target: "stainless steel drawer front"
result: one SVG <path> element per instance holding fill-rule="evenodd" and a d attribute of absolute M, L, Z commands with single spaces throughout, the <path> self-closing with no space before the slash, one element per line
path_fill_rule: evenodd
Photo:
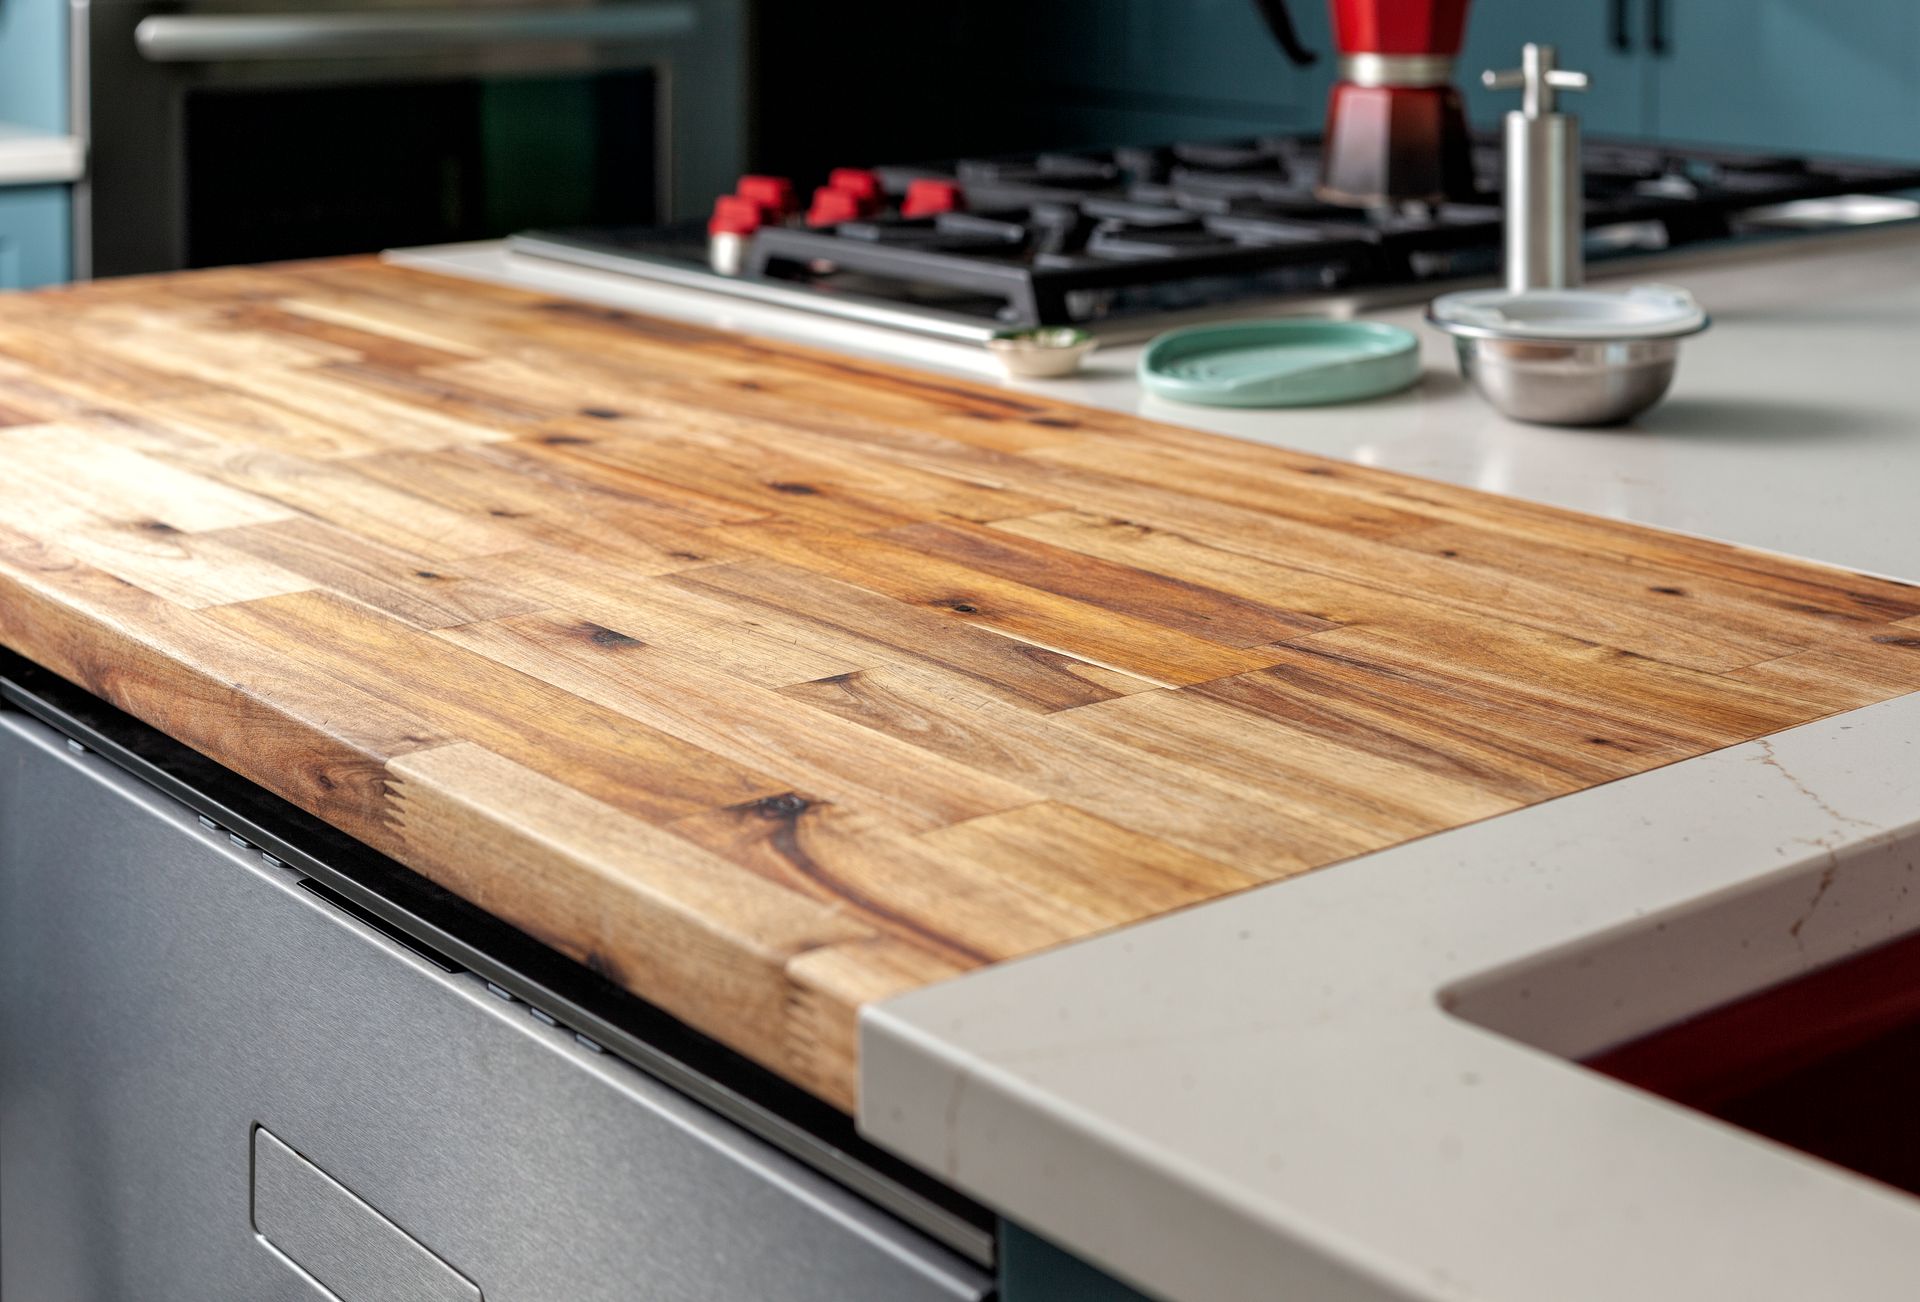
<path fill-rule="evenodd" d="M 479 1288 L 343 1186 L 262 1128 L 253 1131 L 252 1214 L 254 1228 L 268 1246 L 343 1302 L 482 1302 Z"/>
<path fill-rule="evenodd" d="M 205 1302 L 208 1298 L 314 1302 L 315 1286 L 260 1243 L 251 1177 L 256 1123 L 453 1267 L 491 1302 L 744 1302 L 883 1302 L 985 1297 L 992 1287 L 983 1272 L 680 1094 L 491 993 L 472 973 L 445 973 L 301 888 L 298 876 L 204 828 L 181 806 L 19 714 L 0 713 L 0 1171 L 0 1294 L 9 1302 Z M 320 1257 L 277 1224 L 272 1208 L 260 1228 L 320 1279 Z"/>

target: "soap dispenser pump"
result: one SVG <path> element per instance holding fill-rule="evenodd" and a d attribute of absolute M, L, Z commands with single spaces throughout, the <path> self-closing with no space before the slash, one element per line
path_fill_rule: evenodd
<path fill-rule="evenodd" d="M 1521 89 L 1523 105 L 1505 116 L 1505 240 L 1506 282 L 1509 290 L 1576 288 L 1583 283 L 1584 199 L 1578 118 L 1556 110 L 1557 92 L 1589 89 L 1588 74 L 1558 68 L 1555 46 L 1528 43 L 1523 47 L 1521 68 L 1482 74 L 1482 84 L 1493 90 Z"/>

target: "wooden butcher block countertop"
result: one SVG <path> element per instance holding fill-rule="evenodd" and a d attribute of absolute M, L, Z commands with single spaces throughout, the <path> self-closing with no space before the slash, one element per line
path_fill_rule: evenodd
<path fill-rule="evenodd" d="M 858 1007 L 975 968 L 1920 688 L 1920 589 L 994 389 L 354 260 L 116 281 L 0 301 L 0 640 L 510 921 L 831 1101 L 853 1106 Z"/>

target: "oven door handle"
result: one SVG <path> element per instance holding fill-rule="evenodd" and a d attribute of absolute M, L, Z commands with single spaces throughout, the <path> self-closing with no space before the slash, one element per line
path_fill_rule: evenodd
<path fill-rule="evenodd" d="M 663 39 L 685 35 L 698 23 L 692 3 L 669 2 L 629 3 L 576 8 L 444 11 L 211 15 L 151 15 L 140 20 L 134 31 L 135 46 L 146 60 L 163 63 L 418 56 L 528 43 L 612 43 Z"/>

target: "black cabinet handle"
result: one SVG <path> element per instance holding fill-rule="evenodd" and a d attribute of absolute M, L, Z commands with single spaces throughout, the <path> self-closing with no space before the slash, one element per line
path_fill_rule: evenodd
<path fill-rule="evenodd" d="M 1670 48 L 1667 26 L 1666 0 L 1649 0 L 1648 17 L 1648 47 L 1655 55 L 1664 56 L 1670 52 Z"/>
<path fill-rule="evenodd" d="M 1629 29 L 1628 9 L 1630 0 L 1610 0 L 1609 29 L 1609 42 L 1615 51 L 1621 53 L 1630 53 L 1632 48 L 1631 35 Z"/>

